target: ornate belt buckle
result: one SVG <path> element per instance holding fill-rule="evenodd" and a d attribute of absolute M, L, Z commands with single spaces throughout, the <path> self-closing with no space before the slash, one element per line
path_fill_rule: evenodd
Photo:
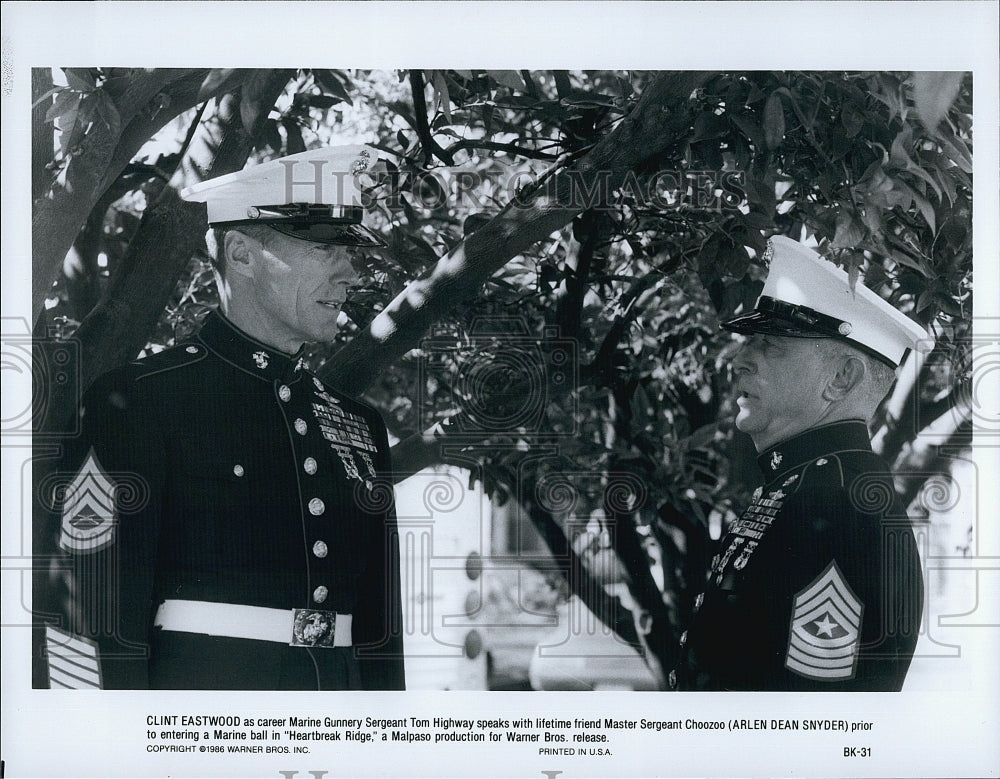
<path fill-rule="evenodd" d="M 336 612 L 310 609 L 293 609 L 293 622 L 292 639 L 289 646 L 316 647 L 322 648 L 329 647 L 334 647 Z"/>

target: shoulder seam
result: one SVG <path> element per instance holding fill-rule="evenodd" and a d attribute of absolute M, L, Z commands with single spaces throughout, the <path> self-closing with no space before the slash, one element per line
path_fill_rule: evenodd
<path fill-rule="evenodd" d="M 805 466 L 803 474 L 803 480 L 804 482 L 806 473 L 815 468 L 822 468 L 835 462 L 839 478 L 839 487 L 847 487 L 843 465 L 839 456 L 835 453 L 831 453 L 814 459 Z M 824 460 L 827 461 L 821 465 L 819 463 Z"/>
<path fill-rule="evenodd" d="M 144 370 L 133 378 L 136 382 L 168 371 L 192 365 L 204 359 L 207 355 L 207 351 L 204 346 L 198 346 L 198 353 L 188 355 L 186 352 L 180 353 L 182 360 L 175 363 L 160 367 L 155 367 L 143 364 L 143 360 L 139 360 L 133 361 L 132 365 Z M 156 357 L 162 354 L 166 354 L 181 350 L 184 345 L 179 344 L 171 349 L 151 356 Z M 168 356 L 174 357 L 173 353 Z"/>

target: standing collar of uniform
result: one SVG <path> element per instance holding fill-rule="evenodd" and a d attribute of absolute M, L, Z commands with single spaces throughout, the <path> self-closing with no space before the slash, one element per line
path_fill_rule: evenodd
<path fill-rule="evenodd" d="M 870 438 L 866 424 L 861 420 L 847 420 L 815 427 L 767 449 L 759 454 L 757 460 L 758 465 L 768 482 L 780 477 L 789 471 L 818 457 L 840 451 L 853 450 L 872 451 Z"/>
<path fill-rule="evenodd" d="M 304 348 L 293 355 L 285 353 L 254 338 L 237 327 L 219 312 L 215 310 L 207 318 L 198 336 L 207 348 L 228 363 L 251 375 L 266 381 L 278 379 L 288 380 L 301 369 L 300 359 Z"/>

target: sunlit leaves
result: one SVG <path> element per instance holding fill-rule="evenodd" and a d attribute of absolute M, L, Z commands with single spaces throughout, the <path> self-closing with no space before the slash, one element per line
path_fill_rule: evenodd
<path fill-rule="evenodd" d="M 766 146 L 770 149 L 776 149 L 781 143 L 784 137 L 786 128 L 783 108 L 780 96 L 777 92 L 771 94 L 765 103 L 763 120 Z"/>
<path fill-rule="evenodd" d="M 921 71 L 913 74 L 913 97 L 917 112 L 925 128 L 930 131 L 934 132 L 953 104 L 961 87 L 964 73 L 952 71 Z"/>
<path fill-rule="evenodd" d="M 108 92 L 98 88 L 99 73 L 86 69 L 64 69 L 68 85 L 54 90 L 44 98 L 54 95 L 55 99 L 46 113 L 45 121 L 53 123 L 59 133 L 60 153 L 65 157 L 75 150 L 96 121 L 114 139 L 121 131 L 121 121 L 118 110 Z"/>

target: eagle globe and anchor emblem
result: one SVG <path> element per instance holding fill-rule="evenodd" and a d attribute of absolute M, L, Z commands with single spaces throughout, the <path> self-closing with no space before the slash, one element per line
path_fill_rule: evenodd
<path fill-rule="evenodd" d="M 305 609 L 296 609 L 294 612 L 292 646 L 319 647 L 334 647 L 336 616 L 335 612 Z"/>

